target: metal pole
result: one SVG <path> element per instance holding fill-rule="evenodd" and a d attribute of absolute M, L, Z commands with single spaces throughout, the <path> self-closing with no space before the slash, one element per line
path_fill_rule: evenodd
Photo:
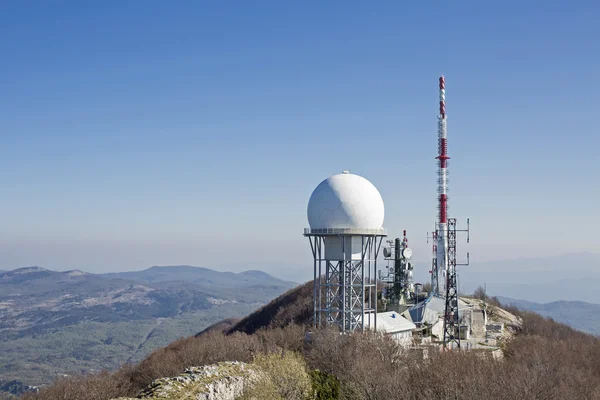
<path fill-rule="evenodd" d="M 342 242 L 342 258 L 343 260 L 340 267 L 339 275 L 342 280 L 340 290 L 341 288 L 342 294 L 342 331 L 346 332 L 346 296 L 347 298 L 346 289 L 345 275 L 346 271 L 346 263 L 345 240 L 345 236 L 341 236 Z"/>
<path fill-rule="evenodd" d="M 362 263 L 361 268 L 361 283 L 360 288 L 361 294 L 360 298 L 361 302 L 360 308 L 361 312 L 361 331 L 364 332 L 366 323 L 365 318 L 365 276 L 364 272 L 365 264 L 365 254 L 364 250 L 365 246 L 364 241 L 364 236 L 361 236 L 361 258 L 360 262 Z M 371 294 L 369 289 L 369 303 L 371 300 Z M 371 324 L 370 315 L 369 316 L 369 328 Z"/>
<path fill-rule="evenodd" d="M 317 329 L 317 270 L 317 263 L 321 264 L 317 257 L 319 257 L 316 251 L 317 239 L 316 235 L 314 238 L 315 242 L 314 247 L 313 244 L 312 239 L 309 235 L 308 240 L 310 240 L 311 248 L 313 248 L 314 265 L 313 290 L 313 326 Z"/>
<path fill-rule="evenodd" d="M 325 280 L 325 287 L 326 292 L 325 305 L 325 316 L 326 320 L 325 325 L 329 324 L 331 319 L 331 295 L 332 297 L 331 290 L 332 290 L 331 285 L 330 272 L 331 268 L 331 264 L 329 260 L 325 260 L 326 271 Z"/>
<path fill-rule="evenodd" d="M 323 290 L 322 279 L 322 267 L 321 242 L 321 238 L 319 238 L 319 270 L 318 279 L 319 283 L 318 294 L 318 318 L 319 326 L 322 326 L 322 294 Z"/>

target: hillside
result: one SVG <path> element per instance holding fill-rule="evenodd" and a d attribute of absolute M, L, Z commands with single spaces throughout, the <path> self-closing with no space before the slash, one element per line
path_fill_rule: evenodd
<path fill-rule="evenodd" d="M 116 368 L 125 361 L 137 362 L 155 348 L 164 346 L 180 337 L 188 336 L 205 327 L 227 318 L 239 318 L 250 313 L 293 285 L 269 275 L 252 271 L 236 274 L 191 267 L 158 267 L 131 273 L 98 275 L 76 270 L 63 272 L 53 271 L 38 267 L 29 267 L 0 273 L 0 380 L 7 382 L 17 381 L 11 387 L 47 384 L 60 375 Z M 220 284 L 212 286 L 203 282 L 202 276 Z"/>
<path fill-rule="evenodd" d="M 254 312 L 242 319 L 227 330 L 226 333 L 240 332 L 248 334 L 252 334 L 261 329 L 265 329 L 282 328 L 290 324 L 298 324 L 303 325 L 310 324 L 313 316 L 313 282 L 311 281 L 288 291 Z"/>
<path fill-rule="evenodd" d="M 476 350 L 462 352 L 438 351 L 428 345 L 419 349 L 405 348 L 386 335 L 369 333 L 365 334 L 342 335 L 332 330 L 314 330 L 306 342 L 306 327 L 291 322 L 306 322 L 311 296 L 312 281 L 287 292 L 238 322 L 224 321 L 197 335 L 182 339 L 154 352 L 137 365 L 125 367 L 113 373 L 66 379 L 28 398 L 32 400 L 49 400 L 57 398 L 76 398 L 80 400 L 99 400 L 144 398 L 155 399 L 167 397 L 175 399 L 194 398 L 207 390 L 207 385 L 223 393 L 229 383 L 240 386 L 240 370 L 219 373 L 208 380 L 202 371 L 214 371 L 229 367 L 221 362 L 245 363 L 252 370 L 262 369 L 263 377 L 247 386 L 251 392 L 245 399 L 309 400 L 310 396 L 295 394 L 301 381 L 305 392 L 308 384 L 320 395 L 319 399 L 360 400 L 473 398 L 478 399 L 558 399 L 600 398 L 600 340 L 533 313 L 522 312 L 517 334 L 503 344 L 500 357 Z M 505 310 L 495 307 L 492 313 L 512 315 Z M 448 385 L 449 371 L 460 371 L 452 375 L 452 385 Z"/>
<path fill-rule="evenodd" d="M 524 300 L 515 299 L 499 296 L 498 297 L 502 304 L 515 306 L 521 309 L 535 312 L 546 317 L 550 317 L 556 321 L 563 323 L 581 331 L 597 335 L 600 335 L 600 304 L 595 304 L 579 301 L 559 301 L 541 304 Z"/>
<path fill-rule="evenodd" d="M 226 334 L 230 334 L 237 332 L 248 334 L 253 334 L 259 330 L 270 329 L 283 328 L 291 324 L 306 325 L 310 325 L 313 317 L 313 282 L 309 281 L 301 285 L 289 290 L 255 311 L 243 318 L 238 320 L 224 320 L 210 326 L 196 335 L 199 336 L 213 332 L 220 332 Z"/>
<path fill-rule="evenodd" d="M 211 325 L 200 332 L 195 336 L 205 335 L 211 333 L 225 333 L 230 331 L 232 327 L 234 327 L 242 318 L 227 318 L 212 325 Z"/>

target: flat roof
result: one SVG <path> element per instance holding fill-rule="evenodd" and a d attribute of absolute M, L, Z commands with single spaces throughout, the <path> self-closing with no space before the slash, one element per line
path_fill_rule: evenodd
<path fill-rule="evenodd" d="M 412 322 L 407 319 L 397 312 L 393 311 L 377 313 L 377 330 L 382 331 L 387 333 L 391 333 L 409 331 L 416 329 L 416 325 Z"/>

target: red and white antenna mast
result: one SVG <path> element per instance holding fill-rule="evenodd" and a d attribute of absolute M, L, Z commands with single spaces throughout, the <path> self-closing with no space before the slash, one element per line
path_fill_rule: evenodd
<path fill-rule="evenodd" d="M 438 131 L 438 180 L 438 198 L 439 202 L 438 211 L 438 230 L 436 234 L 437 240 L 437 287 L 433 287 L 434 293 L 440 293 L 439 287 L 441 278 L 443 276 L 445 299 L 443 348 L 460 348 L 460 327 L 459 304 L 457 276 L 457 265 L 469 265 L 469 255 L 467 252 L 467 264 L 458 264 L 456 247 L 457 241 L 457 232 L 467 232 L 467 244 L 469 240 L 469 219 L 467 219 L 467 230 L 457 230 L 456 218 L 448 218 L 448 198 L 447 194 L 448 174 L 447 170 L 448 162 L 447 129 L 445 95 L 445 79 L 443 75 L 439 79 L 439 108 Z"/>
<path fill-rule="evenodd" d="M 437 253 L 437 285 L 433 289 L 435 293 L 441 293 L 440 283 L 441 277 L 446 275 L 448 264 L 448 237 L 447 233 L 448 227 L 448 219 L 447 215 L 448 207 L 448 197 L 447 193 L 448 175 L 447 169 L 449 157 L 447 153 L 448 148 L 447 143 L 447 128 L 445 94 L 445 79 L 442 75 L 439 79 L 439 105 L 438 128 L 438 155 L 436 158 L 438 162 L 438 212 Z"/>

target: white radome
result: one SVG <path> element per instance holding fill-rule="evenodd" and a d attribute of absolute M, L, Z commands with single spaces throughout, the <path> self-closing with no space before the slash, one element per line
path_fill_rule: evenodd
<path fill-rule="evenodd" d="M 321 182 L 313 192 L 309 200 L 307 212 L 310 229 L 344 228 L 365 229 L 381 229 L 384 221 L 384 203 L 379 192 L 371 182 L 360 176 L 345 172 L 330 177 Z"/>

